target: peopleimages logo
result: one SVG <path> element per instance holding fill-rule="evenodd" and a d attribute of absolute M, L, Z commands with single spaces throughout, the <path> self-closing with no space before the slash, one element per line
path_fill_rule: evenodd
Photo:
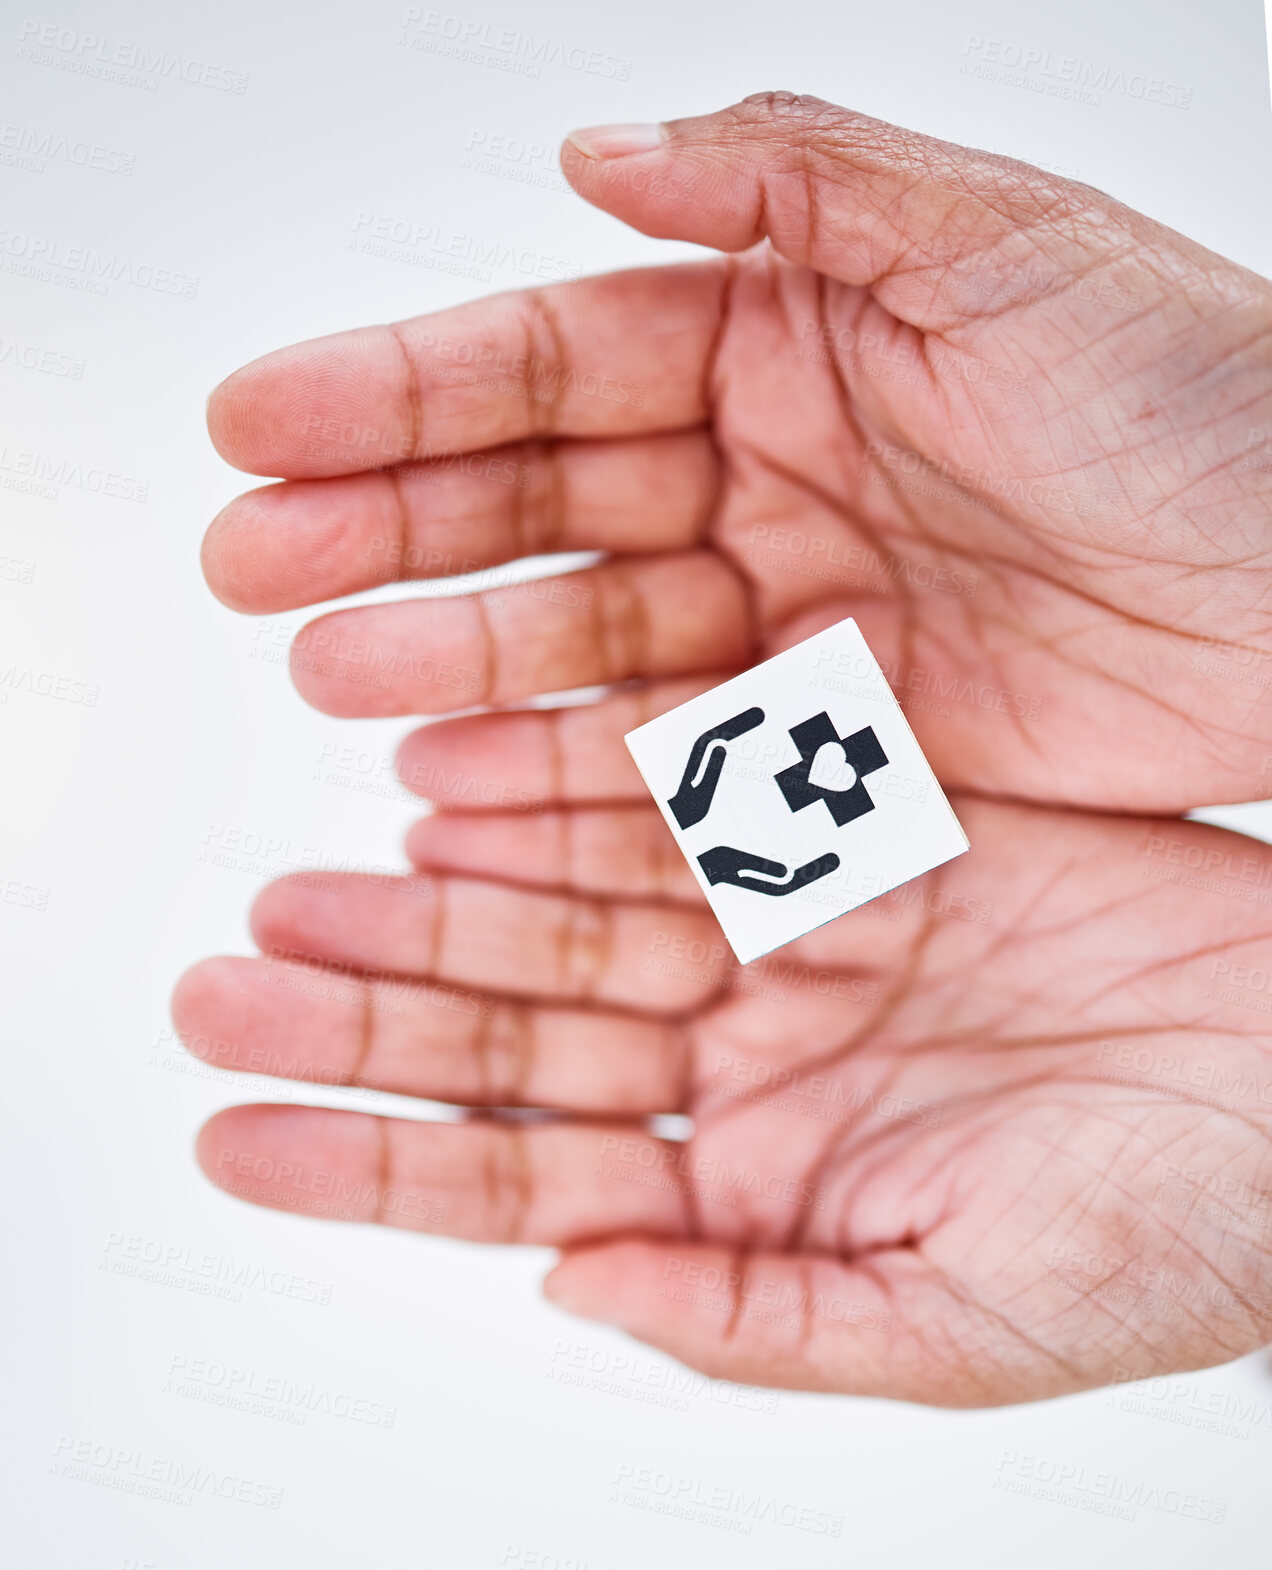
<path fill-rule="evenodd" d="M 628 82 L 634 62 L 585 44 L 545 35 L 531 35 L 513 27 L 495 27 L 487 21 L 409 6 L 403 11 L 401 46 L 480 64 L 485 64 L 537 79 L 547 65 L 608 79 Z"/>
<path fill-rule="evenodd" d="M 194 300 L 201 282 L 198 277 L 147 262 L 138 262 L 126 255 L 79 244 L 67 244 L 55 237 L 37 235 L 15 230 L 0 229 L 0 265 L 8 272 L 74 287 L 98 294 L 105 294 L 110 283 L 123 282 L 133 287 Z"/>
<path fill-rule="evenodd" d="M 161 80 L 174 80 L 240 95 L 246 91 L 249 80 L 247 73 L 157 47 L 116 38 L 49 21 L 26 18 L 20 25 L 18 58 L 29 63 L 70 70 L 78 74 L 140 87 L 153 92 Z"/>
<path fill-rule="evenodd" d="M 1011 85 L 1032 87 L 1054 96 L 1076 99 L 1098 106 L 1102 100 L 1096 95 L 1105 92 L 1160 105 L 1186 109 L 1191 106 L 1193 87 L 1154 76 L 1143 70 L 1057 53 L 1051 49 L 1009 39 L 968 35 L 964 45 L 964 74 L 990 77 Z"/>

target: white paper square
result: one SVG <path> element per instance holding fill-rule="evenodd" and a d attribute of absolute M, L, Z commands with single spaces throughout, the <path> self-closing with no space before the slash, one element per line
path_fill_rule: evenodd
<path fill-rule="evenodd" d="M 750 962 L 966 851 L 970 846 L 882 673 L 853 619 L 847 619 L 627 734 L 626 743 L 740 962 Z M 758 886 L 789 886 L 780 894 L 761 893 Z"/>

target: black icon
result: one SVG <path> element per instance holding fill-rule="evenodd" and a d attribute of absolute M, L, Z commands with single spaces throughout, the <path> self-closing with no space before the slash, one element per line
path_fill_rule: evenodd
<path fill-rule="evenodd" d="M 889 762 L 871 726 L 841 738 L 825 711 L 788 730 L 800 753 L 800 761 L 773 776 L 792 813 L 823 800 L 836 825 L 841 827 L 875 808 L 863 780 Z M 676 792 L 667 802 L 682 831 L 695 826 L 707 817 L 722 773 L 728 743 L 765 722 L 764 710 L 753 706 L 700 735 L 693 744 Z M 839 868 L 839 857 L 830 851 L 790 871 L 786 864 L 726 845 L 718 845 L 696 858 L 710 885 L 723 883 L 772 897 L 796 892 Z M 811 768 L 820 749 L 828 743 L 840 748 L 855 777 L 851 788 L 835 790 L 811 783 Z"/>
<path fill-rule="evenodd" d="M 710 884 L 728 883 L 747 890 L 772 896 L 781 896 L 803 888 L 838 868 L 840 859 L 833 853 L 827 853 L 788 873 L 786 865 L 727 846 L 717 846 L 698 857 L 699 863 Z"/>
<path fill-rule="evenodd" d="M 677 791 L 667 802 L 682 830 L 690 828 L 703 820 L 709 811 L 723 767 L 727 743 L 762 724 L 765 718 L 764 711 L 758 707 L 752 707 L 700 735 L 693 745 Z"/>
<path fill-rule="evenodd" d="M 827 713 L 823 711 L 788 731 L 800 752 L 802 761 L 779 772 L 775 777 L 791 811 L 796 812 L 819 801 L 824 801 L 836 825 L 842 826 L 874 809 L 875 805 L 864 784 L 864 777 L 887 765 L 889 761 L 872 728 L 868 726 L 847 737 L 839 737 Z M 810 774 L 814 759 L 821 748 L 828 743 L 840 747 L 856 776 L 854 784 L 846 790 L 834 790 L 811 783 Z"/>

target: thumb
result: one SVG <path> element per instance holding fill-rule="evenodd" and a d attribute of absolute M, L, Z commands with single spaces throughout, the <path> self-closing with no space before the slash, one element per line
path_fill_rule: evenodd
<path fill-rule="evenodd" d="M 995 304 L 1059 277 L 1070 283 L 1125 247 L 1130 232 L 1169 233 L 1094 189 L 1013 160 L 924 136 L 807 96 L 765 92 L 712 115 L 648 125 L 616 125 L 572 132 L 560 157 L 564 174 L 583 197 L 645 233 L 739 252 L 767 238 L 781 255 L 851 285 L 874 287 L 883 305 L 920 328 L 936 331 L 991 314 Z"/>

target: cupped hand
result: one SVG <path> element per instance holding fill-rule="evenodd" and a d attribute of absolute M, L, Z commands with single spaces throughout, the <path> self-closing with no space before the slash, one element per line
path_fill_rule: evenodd
<path fill-rule="evenodd" d="M 430 725 L 403 744 L 403 778 L 444 808 L 411 832 L 414 879 L 284 879 L 259 897 L 253 931 L 267 958 L 206 961 L 177 990 L 176 1021 L 193 1049 L 226 1066 L 402 1091 L 475 1109 L 546 1109 L 435 1125 L 297 1107 L 233 1108 L 203 1131 L 204 1167 L 234 1193 L 301 1212 L 565 1249 L 548 1288 L 558 1300 L 729 1378 L 956 1403 L 1020 1400 L 1234 1356 L 1268 1339 L 1269 1062 L 1258 979 L 1272 860 L 1259 846 L 1199 825 L 961 798 L 973 853 L 750 967 L 736 968 L 626 756 L 620 737 L 642 720 L 845 614 L 858 618 L 943 781 L 966 790 L 1139 814 L 1256 795 L 1270 734 L 1256 696 L 1271 642 L 1262 603 L 1270 493 L 1251 448 L 1268 423 L 1269 285 L 1088 189 L 814 103 L 774 96 L 651 132 L 580 133 L 563 166 L 583 194 L 640 227 L 741 255 L 551 287 L 280 351 L 229 378 L 210 406 L 216 444 L 239 466 L 286 479 L 230 504 L 204 545 L 210 583 L 236 609 L 273 613 L 403 577 L 444 575 L 567 547 L 610 553 L 584 572 L 464 597 L 335 611 L 299 638 L 292 672 L 309 701 L 340 715 L 497 711 Z M 600 683 L 617 690 L 590 707 L 509 710 L 534 695 Z M 660 1111 L 693 1116 L 688 1144 L 657 1139 L 646 1121 Z"/>
<path fill-rule="evenodd" d="M 407 322 L 349 332 L 278 351 L 232 375 L 211 398 L 210 431 L 230 462 L 287 481 L 237 499 L 215 521 L 204 550 L 212 588 L 238 610 L 280 612 L 402 577 L 431 577 L 568 547 L 612 552 L 604 566 L 544 585 L 454 601 L 340 610 L 306 631 L 292 660 L 300 691 L 321 709 L 343 715 L 436 713 L 594 683 L 736 669 L 849 613 L 858 618 L 940 776 L 952 785 L 1052 802 L 1166 811 L 1260 795 L 1272 742 L 1272 706 L 1263 701 L 1272 653 L 1266 582 L 1272 549 L 1272 285 L 1088 187 L 806 100 L 770 95 L 703 119 L 672 122 L 645 152 L 588 132 L 565 144 L 562 167 L 584 196 L 639 228 L 733 253 L 701 263 L 621 273 L 492 298 Z"/>

